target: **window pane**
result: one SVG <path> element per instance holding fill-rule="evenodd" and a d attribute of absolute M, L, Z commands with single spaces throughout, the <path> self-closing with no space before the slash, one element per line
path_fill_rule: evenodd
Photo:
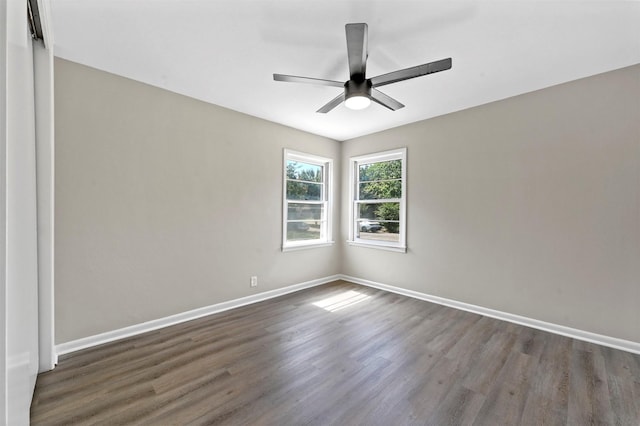
<path fill-rule="evenodd" d="M 296 222 L 287 222 L 287 241 L 299 241 L 308 240 L 321 239 L 323 236 L 321 231 L 323 227 L 323 221 L 300 221 Z"/>
<path fill-rule="evenodd" d="M 399 212 L 400 204 L 399 202 L 395 202 L 391 203 L 358 203 L 358 219 L 365 219 L 377 221 L 398 221 L 400 216 Z"/>
<path fill-rule="evenodd" d="M 358 238 L 365 240 L 385 241 L 392 242 L 399 242 L 399 222 L 381 221 L 359 220 L 357 223 L 357 231 Z"/>
<path fill-rule="evenodd" d="M 323 166 L 288 160 L 286 173 L 288 179 L 301 180 L 305 181 L 318 182 L 323 182 Z"/>
<path fill-rule="evenodd" d="M 284 174 L 283 237 L 282 251 L 301 246 L 312 246 L 326 242 L 330 239 L 331 224 L 329 219 L 331 206 L 329 181 L 333 164 L 331 159 L 284 149 Z"/>
<path fill-rule="evenodd" d="M 359 181 L 363 182 L 366 181 L 370 181 L 392 179 L 401 179 L 402 161 L 398 159 L 395 160 L 359 165 Z"/>
<path fill-rule="evenodd" d="M 292 181 L 287 181 L 287 200 L 322 200 L 322 183 L 311 183 Z"/>
<path fill-rule="evenodd" d="M 296 220 L 310 220 L 319 221 L 323 219 L 324 215 L 324 205 L 320 204 L 288 203 L 288 214 L 287 218 L 289 221 Z"/>
<path fill-rule="evenodd" d="M 384 246 L 396 248 L 400 251 L 406 250 L 405 243 L 405 213 L 406 194 L 403 188 L 403 177 L 406 155 L 406 148 L 400 148 L 395 150 L 354 157 L 350 159 L 352 165 L 350 183 L 354 191 L 352 202 L 350 232 L 350 237 L 355 244 L 370 241 L 372 246 Z"/>
<path fill-rule="evenodd" d="M 359 199 L 363 200 L 384 199 L 401 198 L 402 194 L 402 185 L 401 180 L 393 180 L 389 181 L 365 182 L 359 184 Z"/>

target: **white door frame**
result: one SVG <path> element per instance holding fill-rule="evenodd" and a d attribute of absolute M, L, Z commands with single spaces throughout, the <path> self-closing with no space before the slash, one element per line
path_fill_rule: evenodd
<path fill-rule="evenodd" d="M 42 26 L 44 41 L 34 41 L 33 52 L 35 96 L 37 197 L 38 262 L 39 364 L 39 372 L 49 371 L 54 368 L 57 362 L 57 355 L 55 351 L 54 306 L 54 214 L 55 140 L 54 117 L 54 69 L 53 40 L 50 23 L 50 7 L 49 0 L 38 0 L 39 13 Z"/>

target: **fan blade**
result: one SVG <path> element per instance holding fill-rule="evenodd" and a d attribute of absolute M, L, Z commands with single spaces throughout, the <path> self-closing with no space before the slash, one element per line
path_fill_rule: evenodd
<path fill-rule="evenodd" d="M 452 59 L 450 58 L 441 60 L 397 71 L 377 76 L 370 79 L 373 87 L 378 87 L 389 84 L 417 77 L 450 69 L 452 66 Z"/>
<path fill-rule="evenodd" d="M 397 110 L 404 107 L 404 105 L 392 98 L 376 89 L 372 88 L 371 91 L 371 99 L 381 105 L 393 111 Z"/>
<path fill-rule="evenodd" d="M 329 80 L 313 78 L 287 75 L 277 74 L 272 74 L 275 81 L 291 82 L 298 83 L 314 84 L 328 86 L 344 88 L 344 82 Z"/>
<path fill-rule="evenodd" d="M 333 109 L 345 100 L 345 95 L 346 94 L 342 93 L 333 99 L 318 110 L 315 112 L 320 113 L 326 113 L 332 110 Z"/>
<path fill-rule="evenodd" d="M 368 55 L 368 34 L 368 28 L 366 23 L 359 23 L 355 24 L 345 24 L 346 32 L 348 59 L 349 65 L 350 79 L 358 81 L 364 80 L 366 73 L 366 62 Z"/>

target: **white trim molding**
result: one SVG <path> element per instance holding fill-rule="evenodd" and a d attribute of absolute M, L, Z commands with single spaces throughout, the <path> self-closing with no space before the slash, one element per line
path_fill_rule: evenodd
<path fill-rule="evenodd" d="M 341 279 L 339 274 L 292 285 L 286 287 L 207 306 L 162 318 L 87 337 L 56 345 L 56 356 L 62 355 L 111 342 L 177 324 L 251 304 L 274 298 Z"/>
<path fill-rule="evenodd" d="M 54 303 L 54 255 L 55 247 L 54 243 L 55 163 L 54 76 L 54 60 L 52 44 L 33 43 L 36 149 L 37 230 L 38 270 L 38 311 L 39 333 L 39 373 L 53 369 L 57 361 L 55 354 Z M 46 27 L 41 15 L 44 32 Z"/>
<path fill-rule="evenodd" d="M 346 275 L 339 275 L 340 279 L 350 282 L 402 295 L 409 297 L 442 305 L 513 323 L 572 338 L 637 354 L 640 354 L 640 343 L 586 331 L 526 317 L 466 303 L 389 285 Z"/>
<path fill-rule="evenodd" d="M 405 246 L 400 247 L 390 246 L 378 244 L 369 244 L 350 240 L 346 240 L 347 244 L 351 246 L 355 246 L 389 251 L 403 253 L 407 253 L 407 247 Z"/>
<path fill-rule="evenodd" d="M 333 246 L 335 243 L 335 241 L 329 241 L 325 243 L 319 243 L 302 245 L 294 246 L 283 247 L 282 250 L 284 252 L 312 249 L 314 248 L 329 247 Z"/>
<path fill-rule="evenodd" d="M 129 337 L 236 308 L 274 298 L 298 291 L 317 286 L 338 280 L 342 280 L 441 305 L 529 327 L 572 338 L 633 353 L 640 354 L 640 343 L 612 337 L 551 323 L 513 314 L 423 293 L 342 274 L 338 274 L 289 286 L 204 307 L 119 329 L 56 345 L 56 356 L 62 355 Z"/>

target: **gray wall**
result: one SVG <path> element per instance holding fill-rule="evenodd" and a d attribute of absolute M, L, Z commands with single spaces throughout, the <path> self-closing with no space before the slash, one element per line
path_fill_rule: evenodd
<path fill-rule="evenodd" d="M 287 128 L 66 61 L 56 59 L 56 342 L 61 343 L 219 302 L 339 273 L 624 339 L 640 342 L 638 303 L 640 293 L 640 66 L 624 69 L 341 143 Z M 347 245 L 348 182 L 343 180 L 334 222 L 338 230 L 335 247 L 281 253 L 282 148 L 286 147 L 336 159 L 336 182 L 348 173 L 348 157 L 403 146 L 408 147 L 408 253 L 402 254 Z M 258 290 L 249 289 L 249 275 L 260 276 Z"/>
<path fill-rule="evenodd" d="M 56 58 L 55 67 L 56 148 L 55 273 L 56 343 L 62 343 L 228 300 L 340 273 L 341 268 L 340 246 L 281 253 L 282 181 L 282 159 L 284 147 L 335 159 L 335 181 L 340 181 L 339 143 L 205 103 Z M 249 276 L 258 275 L 260 284 L 255 290 L 249 287 Z M 333 222 L 338 227 L 338 208 Z"/>
<path fill-rule="evenodd" d="M 402 254 L 359 247 L 345 246 L 344 274 L 615 337 L 640 342 L 640 88 L 640 69 L 638 65 L 342 143 L 343 175 L 348 176 L 348 157 L 403 146 L 408 147 L 408 253 Z M 343 183 L 342 216 L 348 217 L 348 185 Z M 347 220 L 342 220 L 343 241 L 347 238 Z"/>

